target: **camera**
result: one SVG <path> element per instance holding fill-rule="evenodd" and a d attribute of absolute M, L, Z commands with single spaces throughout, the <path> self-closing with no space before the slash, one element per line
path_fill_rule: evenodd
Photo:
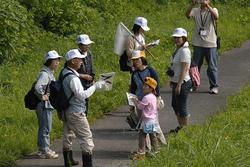
<path fill-rule="evenodd" d="M 174 76 L 174 72 L 169 66 L 166 72 L 166 73 L 169 77 L 173 77 Z"/>

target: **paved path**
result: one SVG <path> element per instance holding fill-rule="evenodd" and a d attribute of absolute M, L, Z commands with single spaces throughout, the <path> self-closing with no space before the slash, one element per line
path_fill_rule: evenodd
<path fill-rule="evenodd" d="M 217 111 L 225 106 L 227 96 L 235 94 L 239 91 L 242 86 L 250 83 L 250 41 L 248 41 L 243 44 L 241 48 L 237 48 L 225 53 L 224 55 L 220 57 L 219 64 L 219 77 L 220 87 L 218 95 L 212 95 L 208 94 L 208 81 L 206 75 L 205 67 L 204 65 L 201 72 L 202 80 L 202 85 L 199 90 L 199 92 L 190 93 L 189 100 L 189 108 L 191 112 L 191 120 L 193 124 L 204 123 L 206 119 Z M 95 143 L 94 162 L 94 167 L 125 167 L 129 166 L 130 162 L 128 158 L 129 153 L 137 148 L 137 133 L 129 130 L 128 126 L 124 121 L 127 114 L 128 108 L 127 106 L 122 106 L 121 108 L 109 114 L 104 118 L 96 121 L 92 128 Z M 17 160 L 17 167 L 56 167 L 63 166 L 62 145 L 61 139 L 55 142 L 52 147 L 55 151 L 59 153 L 59 159 L 55 160 L 50 160 L 38 159 L 35 157 L 29 156 L 21 160 Z M 165 102 L 165 106 L 164 110 L 160 112 L 160 122 L 163 132 L 166 133 L 177 126 L 177 122 L 169 101 L 171 102 L 170 89 L 166 86 L 161 89 L 161 95 Z M 81 153 L 77 141 L 75 141 L 74 150 L 74 157 L 81 162 Z"/>

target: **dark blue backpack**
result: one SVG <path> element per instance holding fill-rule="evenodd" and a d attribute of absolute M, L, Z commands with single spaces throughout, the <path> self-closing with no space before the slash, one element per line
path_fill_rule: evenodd
<path fill-rule="evenodd" d="M 76 75 L 72 72 L 70 72 L 62 76 L 62 72 L 59 76 L 59 79 L 55 81 L 51 81 L 50 86 L 50 94 L 49 99 L 51 104 L 57 111 L 59 119 L 63 119 L 65 115 L 63 112 L 68 108 L 70 104 L 69 102 L 73 95 L 73 92 L 69 98 L 66 95 L 63 86 L 63 81 L 67 76 L 72 75 Z"/>

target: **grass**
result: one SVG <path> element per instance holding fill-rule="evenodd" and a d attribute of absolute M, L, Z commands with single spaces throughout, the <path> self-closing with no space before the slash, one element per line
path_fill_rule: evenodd
<path fill-rule="evenodd" d="M 162 148 L 160 153 L 155 159 L 147 159 L 140 161 L 134 162 L 134 166 L 152 167 L 153 166 L 163 167 L 170 166 L 192 166 L 196 167 L 203 166 L 226 166 L 230 167 L 239 166 L 250 166 L 250 143 L 249 139 L 250 135 L 250 111 L 250 86 L 247 86 L 241 90 L 240 94 L 236 96 L 232 96 L 228 98 L 226 108 L 217 115 L 210 118 L 205 125 L 198 125 L 189 127 L 181 131 L 176 135 L 171 135 L 168 139 L 167 147 Z"/>
<path fill-rule="evenodd" d="M 109 92 L 99 92 L 90 98 L 90 111 L 89 120 L 93 122 L 104 114 L 113 110 L 126 102 L 125 92 L 127 91 L 129 82 L 129 73 L 119 72 L 118 57 L 113 52 L 113 44 L 115 32 L 117 24 L 121 21 L 131 30 L 135 16 L 143 16 L 147 18 L 151 30 L 146 33 L 146 42 L 161 38 L 161 42 L 159 46 L 150 51 L 157 57 L 154 59 L 148 56 L 148 62 L 158 71 L 161 81 L 161 86 L 167 80 L 165 73 L 166 67 L 174 46 L 170 37 L 174 28 L 178 27 L 182 27 L 188 30 L 190 38 L 192 34 L 192 21 L 185 18 L 185 9 L 188 5 L 186 0 L 172 1 L 166 1 L 162 0 L 154 1 L 146 0 L 142 9 L 140 1 L 122 1 L 122 6 L 116 3 L 109 1 L 92 1 L 94 3 L 103 5 L 94 5 L 93 10 L 96 14 L 96 19 L 91 21 L 88 28 L 83 27 L 78 33 L 87 33 L 95 43 L 91 48 L 93 53 L 97 76 L 101 73 L 114 71 L 116 73 L 113 90 Z M 43 63 L 43 55 L 48 51 L 53 49 L 63 56 L 68 50 L 76 47 L 75 38 L 77 34 L 73 34 L 68 36 L 60 36 L 38 29 L 35 34 L 30 34 L 30 37 L 34 35 L 31 46 L 24 46 L 16 49 L 17 51 L 15 56 L 22 55 L 25 63 L 9 62 L 0 66 L 0 139 L 0 166 L 14 166 L 15 160 L 36 150 L 37 130 L 37 121 L 35 113 L 24 108 L 23 99 L 25 94 L 28 90 L 35 79 L 39 70 Z M 221 54 L 225 51 L 239 46 L 244 41 L 250 38 L 249 24 L 250 20 L 250 8 L 239 6 L 236 1 L 235 4 L 216 4 L 220 14 L 219 29 L 219 33 L 222 38 L 222 45 Z M 51 135 L 52 140 L 62 136 L 62 124 L 54 113 L 53 128 Z M 197 152 L 187 145 L 185 151 L 193 152 L 192 157 Z M 29 48 L 29 52 L 23 52 L 24 48 Z M 192 135 L 192 131 L 188 129 L 188 132 Z M 172 139 L 168 142 L 174 143 Z M 181 155 L 187 154 L 178 152 Z M 184 138 L 184 134 L 179 136 Z M 230 16 L 227 12 L 230 11 Z"/>

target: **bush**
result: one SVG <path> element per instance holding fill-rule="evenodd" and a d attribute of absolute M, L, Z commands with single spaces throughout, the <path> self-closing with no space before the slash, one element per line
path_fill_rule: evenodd
<path fill-rule="evenodd" d="M 93 24 L 93 20 L 98 20 L 98 14 L 96 10 L 82 5 L 80 0 L 68 0 L 66 1 L 60 0 L 55 1 L 47 0 L 29 1 L 23 0 L 19 0 L 21 4 L 22 4 L 27 7 L 28 10 L 34 14 L 34 21 L 38 27 L 40 27 L 47 31 L 48 31 L 52 32 L 56 34 L 65 36 L 76 33 L 79 31 L 80 27 L 90 27 L 89 25 Z"/>
<path fill-rule="evenodd" d="M 17 52 L 18 48 L 20 51 L 20 47 L 24 47 L 24 46 L 28 45 L 32 27 L 31 29 L 32 22 L 29 20 L 33 17 L 32 16 L 28 14 L 25 8 L 20 5 L 17 1 L 13 0 L 2 0 L 0 4 L 0 27 L 1 25 L 0 33 L 0 64 L 1 64 L 7 61 L 11 61 L 13 58 L 17 61 L 22 61 L 22 57 L 19 52 L 14 58 L 14 56 Z"/>

